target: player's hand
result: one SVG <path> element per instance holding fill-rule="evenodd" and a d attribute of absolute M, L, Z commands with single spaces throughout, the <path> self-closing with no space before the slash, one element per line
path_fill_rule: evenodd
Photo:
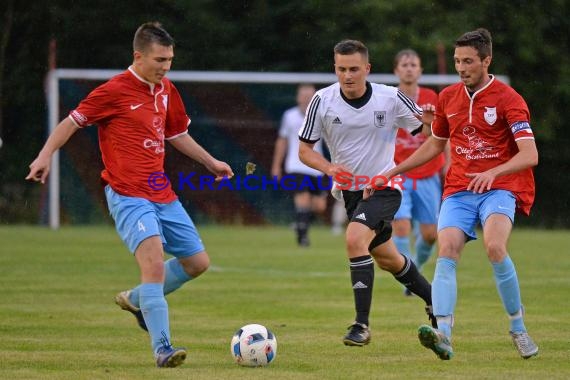
<path fill-rule="evenodd" d="M 206 168 L 216 176 L 214 181 L 218 182 L 225 178 L 230 179 L 234 176 L 234 174 L 230 166 L 226 162 L 215 160 Z"/>
<path fill-rule="evenodd" d="M 349 169 L 343 165 L 334 164 L 330 164 L 326 171 L 324 173 L 328 176 L 332 178 L 333 184 L 333 188 L 331 189 L 331 193 L 334 198 L 338 200 L 343 200 L 342 193 L 343 190 L 348 190 L 353 187 L 354 176 L 350 169 Z"/>
<path fill-rule="evenodd" d="M 466 173 L 465 175 L 470 178 L 473 178 L 470 182 L 467 187 L 467 191 L 472 191 L 473 193 L 477 193 L 481 194 L 485 191 L 491 190 L 492 185 L 496 177 L 491 170 L 480 173 Z"/>
<path fill-rule="evenodd" d="M 337 176 L 341 176 L 343 180 L 348 180 L 352 181 L 353 174 L 351 170 L 352 169 L 350 169 L 343 165 L 335 164 L 330 164 L 325 173 L 328 176 L 333 178 L 334 180 Z"/>
<path fill-rule="evenodd" d="M 26 178 L 24 179 L 37 182 L 44 184 L 49 172 L 51 160 L 51 157 L 45 158 L 39 156 L 29 165 L 30 171 Z"/>
<path fill-rule="evenodd" d="M 429 103 L 428 103 L 421 106 L 423 112 L 421 117 L 419 119 L 422 123 L 430 126 L 434 119 L 435 109 L 435 105 L 433 105 Z"/>
<path fill-rule="evenodd" d="M 372 196 L 375 190 L 369 183 L 363 190 L 363 200 L 365 200 Z"/>
<path fill-rule="evenodd" d="M 348 190 L 354 187 L 354 176 L 350 169 L 349 169 L 343 165 L 331 164 L 327 169 L 325 173 L 327 176 L 331 177 L 335 185 L 337 191 Z"/>
<path fill-rule="evenodd" d="M 369 198 L 373 194 L 375 190 L 380 189 L 386 187 L 390 179 L 391 178 L 386 175 L 388 174 L 383 174 L 373 177 L 373 181 L 372 181 L 364 188 L 363 199 L 365 199 Z"/>

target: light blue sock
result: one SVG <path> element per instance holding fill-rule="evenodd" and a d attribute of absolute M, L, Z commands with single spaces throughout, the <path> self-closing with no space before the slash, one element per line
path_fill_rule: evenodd
<path fill-rule="evenodd" d="M 171 293 L 182 286 L 185 283 L 191 280 L 193 278 L 186 273 L 184 269 L 180 263 L 177 258 L 171 258 L 165 262 L 165 273 L 164 294 L 165 296 Z"/>
<path fill-rule="evenodd" d="M 144 283 L 139 286 L 140 302 L 140 306 L 150 336 L 153 352 L 156 353 L 159 348 L 170 343 L 170 335 L 168 313 L 168 306 L 163 293 L 163 285 L 158 283 Z"/>
<path fill-rule="evenodd" d="M 452 319 L 456 303 L 457 295 L 456 270 L 457 262 L 451 258 L 442 257 L 437 259 L 436 264 L 434 278 L 432 284 L 432 291 L 433 313 L 436 317 L 450 317 L 452 318 L 443 318 L 440 324 L 440 319 L 438 318 L 438 329 L 444 333 L 447 337 L 451 337 Z"/>
<path fill-rule="evenodd" d="M 392 239 L 397 248 L 400 253 L 411 259 L 412 259 L 410 249 L 410 240 L 408 236 L 398 236 L 392 235 Z"/>
<path fill-rule="evenodd" d="M 526 331 L 521 310 L 521 301 L 520 290 L 517 275 L 514 265 L 508 254 L 501 263 L 492 263 L 496 286 L 506 311 L 510 317 L 510 331 L 517 332 L 524 332 Z"/>
<path fill-rule="evenodd" d="M 420 272 L 423 266 L 429 259 L 432 254 L 434 246 L 427 243 L 423 238 L 420 233 L 416 238 L 415 248 L 416 256 L 415 264 Z"/>
<path fill-rule="evenodd" d="M 180 263 L 177 258 L 172 258 L 164 262 L 165 276 L 164 291 L 165 296 L 171 293 L 182 286 L 185 282 L 189 281 L 193 278 L 187 274 Z M 140 293 L 140 285 L 132 289 L 129 298 L 130 302 L 137 307 L 140 307 L 139 303 Z"/>

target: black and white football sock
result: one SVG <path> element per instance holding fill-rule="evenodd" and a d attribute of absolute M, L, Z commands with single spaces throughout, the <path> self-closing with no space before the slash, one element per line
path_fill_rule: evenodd
<path fill-rule="evenodd" d="M 356 316 L 356 322 L 364 324 L 368 326 L 369 322 L 369 315 L 371 306 L 374 277 L 374 261 L 370 255 L 360 256 L 361 257 L 350 258 L 350 270 L 352 286 L 354 296 Z"/>
<path fill-rule="evenodd" d="M 427 305 L 432 305 L 431 290 L 431 285 L 417 269 L 413 261 L 404 255 L 402 255 L 405 260 L 404 266 L 400 272 L 394 274 L 394 277 L 408 289 L 415 294 L 424 300 Z"/>

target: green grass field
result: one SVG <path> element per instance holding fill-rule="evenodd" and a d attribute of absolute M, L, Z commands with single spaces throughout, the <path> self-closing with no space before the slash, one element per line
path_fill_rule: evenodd
<path fill-rule="evenodd" d="M 568 231 L 515 230 L 509 245 L 517 268 L 527 313 L 526 325 L 540 349 L 539 357 L 528 360 L 520 359 L 507 333 L 508 323 L 494 285 L 491 270 L 479 240 L 468 244 L 458 270 L 459 296 L 454 333 L 455 358 L 445 363 L 420 345 L 416 336 L 417 326 L 428 322 L 419 297 L 404 298 L 399 284 L 388 274 L 377 269 L 371 318 L 372 343 L 364 348 L 343 346 L 341 339 L 354 316 L 348 269 L 342 237 L 332 236 L 325 227 L 312 230 L 312 246 L 305 250 L 294 245 L 293 232 L 285 228 L 255 228 L 209 226 L 199 229 L 212 259 L 212 270 L 168 297 L 174 345 L 188 347 L 189 355 L 185 365 L 174 369 L 155 369 L 147 335 L 138 328 L 133 317 L 112 302 L 115 294 L 136 284 L 139 278 L 136 264 L 111 227 L 64 228 L 58 231 L 32 227 L 0 227 L 0 290 L 0 379 L 397 379 L 570 379 L 570 260 L 568 253 L 570 238 Z M 261 323 L 273 330 L 279 342 L 276 361 L 266 368 L 241 368 L 230 357 L 229 342 L 235 330 L 246 323 Z M 434 261 L 433 257 L 424 270 L 429 280 L 433 275 Z"/>

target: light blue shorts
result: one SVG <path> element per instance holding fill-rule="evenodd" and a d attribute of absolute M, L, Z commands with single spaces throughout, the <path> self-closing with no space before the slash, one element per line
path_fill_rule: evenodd
<path fill-rule="evenodd" d="M 488 217 L 492 214 L 503 214 L 509 217 L 512 223 L 514 223 L 516 200 L 514 196 L 510 191 L 504 190 L 492 190 L 481 194 L 475 194 L 471 192 L 465 191 L 454 194 L 448 197 L 442 202 L 438 227 L 438 231 L 448 227 L 455 227 L 461 229 L 467 237 L 467 241 L 476 239 L 477 237 L 475 229 L 479 223 L 483 226 Z"/>
<path fill-rule="evenodd" d="M 193 222 L 178 200 L 165 204 L 152 202 L 143 198 L 123 196 L 115 192 L 108 184 L 105 188 L 105 193 L 110 213 L 114 220 L 117 232 L 130 251 L 134 253 L 141 242 L 152 236 L 160 236 L 163 244 L 164 251 L 178 258 L 189 257 L 205 250 L 203 243 Z"/>
<path fill-rule="evenodd" d="M 439 213 L 442 193 L 441 180 L 438 173 L 433 176 L 421 179 L 413 179 L 403 175 L 403 180 L 402 184 L 403 188 L 402 201 L 399 209 L 395 215 L 394 219 L 412 219 L 422 224 L 437 224 Z"/>

